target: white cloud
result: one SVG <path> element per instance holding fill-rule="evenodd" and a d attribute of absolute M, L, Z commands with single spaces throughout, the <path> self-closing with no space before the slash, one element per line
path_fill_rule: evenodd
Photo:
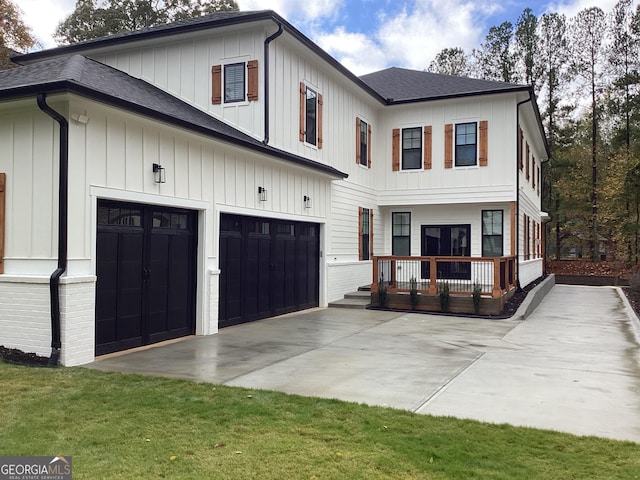
<path fill-rule="evenodd" d="M 582 10 L 587 8 L 596 6 L 603 10 L 606 13 L 612 11 L 618 0 L 560 0 L 549 2 L 546 9 L 547 12 L 555 12 L 566 15 L 567 19 L 573 17 Z M 638 1 L 634 1 L 633 4 L 637 5 Z"/>
<path fill-rule="evenodd" d="M 56 43 L 53 39 L 53 34 L 59 22 L 74 10 L 75 4 L 75 0 L 20 0 L 19 5 L 24 14 L 23 19 L 26 24 L 30 26 L 34 35 L 45 48 L 55 47 Z"/>
<path fill-rule="evenodd" d="M 339 27 L 333 32 L 319 35 L 314 39 L 318 44 L 322 48 L 336 58 L 348 69 L 357 75 L 360 75 L 385 68 L 387 65 L 387 56 L 379 44 L 375 43 L 373 39 L 362 33 L 354 33 L 346 32 L 343 27 Z"/>
<path fill-rule="evenodd" d="M 394 15 L 382 11 L 377 18 L 378 25 L 369 36 L 347 32 L 343 27 L 339 27 L 332 32 L 316 35 L 314 39 L 320 46 L 334 56 L 353 72 L 359 75 L 384 68 L 391 65 L 421 70 L 427 68 L 429 64 L 442 49 L 449 47 L 460 47 L 469 52 L 473 48 L 478 46 L 482 36 L 484 23 L 480 21 L 495 13 L 501 8 L 499 4 L 488 2 L 479 3 L 454 0 L 449 2 L 445 11 L 441 7 L 441 3 L 434 0 L 416 1 L 412 10 L 406 7 Z M 456 14 L 450 15 L 453 10 Z"/>
<path fill-rule="evenodd" d="M 289 21 L 293 19 L 304 22 L 312 22 L 317 19 L 323 17 L 331 17 L 337 14 L 343 4 L 343 0 L 236 0 L 240 10 L 273 10 Z"/>

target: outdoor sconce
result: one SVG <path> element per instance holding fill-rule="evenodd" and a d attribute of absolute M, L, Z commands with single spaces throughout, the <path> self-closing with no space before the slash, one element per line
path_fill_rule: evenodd
<path fill-rule="evenodd" d="M 166 181 L 165 172 L 165 168 L 160 165 L 161 164 L 154 163 L 153 165 L 154 181 L 156 183 L 165 183 Z"/>
<path fill-rule="evenodd" d="M 267 201 L 267 189 L 263 187 L 259 186 L 258 189 L 259 200 L 262 202 L 263 201 Z"/>
<path fill-rule="evenodd" d="M 305 195 L 303 198 L 304 204 L 304 208 L 308 209 L 311 208 L 311 199 L 309 196 Z"/>

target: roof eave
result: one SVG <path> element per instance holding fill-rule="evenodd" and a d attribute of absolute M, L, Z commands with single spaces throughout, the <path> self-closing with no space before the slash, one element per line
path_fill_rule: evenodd
<path fill-rule="evenodd" d="M 519 86 L 511 88 L 498 90 L 478 91 L 458 93 L 453 93 L 449 94 L 425 97 L 413 98 L 397 100 L 389 98 L 386 101 L 388 105 L 398 105 L 445 100 L 460 98 L 479 96 L 524 92 L 529 92 L 529 86 Z"/>

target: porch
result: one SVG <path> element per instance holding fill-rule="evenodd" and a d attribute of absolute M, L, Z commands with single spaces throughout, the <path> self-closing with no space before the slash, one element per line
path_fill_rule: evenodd
<path fill-rule="evenodd" d="M 440 256 L 373 256 L 372 305 L 394 308 L 433 311 L 444 311 L 438 295 L 444 291 L 448 292 L 449 302 L 447 311 L 455 313 L 478 313 L 488 315 L 499 315 L 505 303 L 515 292 L 517 282 L 516 273 L 516 256 L 486 258 L 481 257 Z M 474 296 L 480 303 L 474 305 Z"/>

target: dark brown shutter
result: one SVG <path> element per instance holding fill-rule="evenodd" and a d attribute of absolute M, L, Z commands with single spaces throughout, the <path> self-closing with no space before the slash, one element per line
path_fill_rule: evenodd
<path fill-rule="evenodd" d="M 299 140 L 304 142 L 305 138 L 305 107 L 306 91 L 306 87 L 304 83 L 300 81 L 300 87 L 299 96 L 300 100 L 299 123 Z"/>
<path fill-rule="evenodd" d="M 317 98 L 318 105 L 317 106 L 317 133 L 318 137 L 317 140 L 317 145 L 318 149 L 322 149 L 323 145 L 323 131 L 322 127 L 323 123 L 323 96 L 318 93 Z"/>
<path fill-rule="evenodd" d="M 427 170 L 432 168 L 432 126 L 424 126 L 424 169 Z"/>
<path fill-rule="evenodd" d="M 362 247 L 362 235 L 363 231 L 362 218 L 363 209 L 362 207 L 358 207 L 358 260 L 362 260 L 363 256 Z"/>
<path fill-rule="evenodd" d="M 445 168 L 453 168 L 453 124 L 446 124 L 445 127 Z"/>
<path fill-rule="evenodd" d="M 480 121 L 479 132 L 479 166 L 488 166 L 488 121 Z"/>
<path fill-rule="evenodd" d="M 212 75 L 212 104 L 217 105 L 222 103 L 222 65 L 216 65 L 212 67 L 211 71 Z"/>
<path fill-rule="evenodd" d="M 250 101 L 258 101 L 259 83 L 259 79 L 258 60 L 250 60 L 247 64 L 248 85 L 247 98 Z"/>
<path fill-rule="evenodd" d="M 537 190 L 537 194 L 539 197 L 540 193 L 541 175 L 541 170 L 539 165 L 537 168 L 538 179 Z"/>
<path fill-rule="evenodd" d="M 368 128 L 367 147 L 367 156 L 368 168 L 371 168 L 372 162 L 371 153 L 372 147 L 372 131 L 371 124 L 368 124 Z"/>
<path fill-rule="evenodd" d="M 397 128 L 392 130 L 392 171 L 400 171 L 400 129 Z"/>
<path fill-rule="evenodd" d="M 359 117 L 356 117 L 356 164 L 360 164 L 361 156 L 361 143 L 360 133 L 361 121 Z"/>

